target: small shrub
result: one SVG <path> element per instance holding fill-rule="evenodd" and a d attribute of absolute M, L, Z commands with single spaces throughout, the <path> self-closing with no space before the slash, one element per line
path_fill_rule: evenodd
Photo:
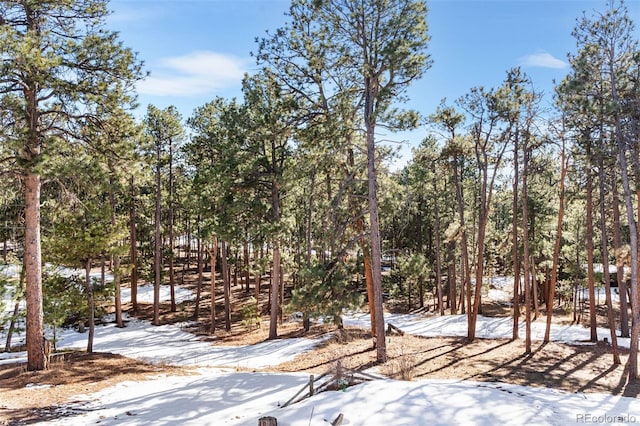
<path fill-rule="evenodd" d="M 260 316 L 258 308 L 258 304 L 257 300 L 252 296 L 243 306 L 241 311 L 242 315 L 242 324 L 249 330 L 260 327 Z"/>
<path fill-rule="evenodd" d="M 403 347 L 399 356 L 389 361 L 385 366 L 385 373 L 389 376 L 400 380 L 411 381 L 415 376 L 416 357 L 412 354 L 406 354 Z"/>
<path fill-rule="evenodd" d="M 413 380 L 415 373 L 415 365 L 416 361 L 414 355 L 403 355 L 393 361 L 395 373 L 396 377 L 402 380 L 409 381 Z"/>

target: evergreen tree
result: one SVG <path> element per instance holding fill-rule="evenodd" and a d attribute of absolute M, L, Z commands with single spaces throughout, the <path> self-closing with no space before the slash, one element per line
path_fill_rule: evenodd
<path fill-rule="evenodd" d="M 386 361 L 386 346 L 384 336 L 384 321 L 382 309 L 381 249 L 378 213 L 375 128 L 384 122 L 389 128 L 405 127 L 415 117 L 410 114 L 400 114 L 391 106 L 404 99 L 405 90 L 412 81 L 420 77 L 431 64 L 425 52 L 428 40 L 426 20 L 427 5 L 422 1 L 406 0 L 401 1 L 379 0 L 364 1 L 338 0 L 315 1 L 307 0 L 295 0 L 290 9 L 292 17 L 303 16 L 292 25 L 307 28 L 320 36 L 316 49 L 321 55 L 306 56 L 304 66 L 315 70 L 332 68 L 332 75 L 340 75 L 337 90 L 348 90 L 357 95 L 352 107 L 361 112 L 359 123 L 365 131 L 367 148 L 368 192 L 371 260 L 375 313 L 375 331 L 378 346 L 377 359 L 381 362 Z M 297 73 L 297 67 L 291 67 L 289 62 L 280 63 L 273 57 L 289 56 L 289 52 L 300 48 L 297 38 L 289 37 L 284 29 L 277 33 L 283 41 L 277 55 L 266 52 L 258 57 L 271 63 L 277 73 L 287 75 L 287 81 L 294 89 L 311 96 L 300 83 L 308 83 L 307 78 L 322 74 Z"/>
<path fill-rule="evenodd" d="M 163 110 L 149 104 L 145 121 L 145 132 L 150 139 L 153 150 L 155 177 L 155 199 L 154 232 L 154 312 L 153 324 L 159 325 L 160 287 L 162 283 L 162 271 L 164 258 L 163 253 L 162 213 L 163 207 L 163 171 L 168 167 L 169 207 L 169 227 L 170 260 L 171 310 L 176 311 L 173 275 L 173 197 L 174 185 L 173 181 L 174 153 L 183 136 L 183 131 L 181 123 L 181 117 L 175 107 L 171 106 Z"/>
<path fill-rule="evenodd" d="M 1 64 L 0 101 L 4 120 L 15 121 L 16 133 L 9 143 L 25 188 L 25 256 L 27 307 L 27 349 L 29 370 L 41 370 L 45 368 L 43 329 L 40 217 L 42 176 L 49 160 L 58 160 L 63 144 L 52 142 L 82 143 L 81 133 L 84 122 L 89 118 L 99 121 L 98 113 L 119 105 L 127 105 L 131 99 L 126 96 L 134 81 L 141 77 L 140 65 L 131 51 L 123 47 L 116 34 L 103 28 L 108 13 L 105 0 L 54 0 L 45 2 L 28 0 L 20 2 L 0 1 L 0 50 L 3 60 Z"/>

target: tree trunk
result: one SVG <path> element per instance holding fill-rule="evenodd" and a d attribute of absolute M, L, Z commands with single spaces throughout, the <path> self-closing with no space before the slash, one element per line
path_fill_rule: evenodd
<path fill-rule="evenodd" d="M 456 276 L 455 251 L 455 241 L 450 241 L 447 245 L 448 271 L 449 297 L 450 311 L 452 315 L 456 315 L 458 311 L 457 310 L 457 296 L 456 292 L 457 282 Z"/>
<path fill-rule="evenodd" d="M 523 269 L 524 276 L 525 308 L 525 353 L 531 353 L 531 289 L 529 244 L 528 229 L 528 194 L 527 179 L 529 171 L 528 168 L 528 160 L 529 154 L 526 143 L 523 150 L 523 162 L 524 160 L 522 175 L 522 228 L 523 258 L 524 262 Z"/>
<path fill-rule="evenodd" d="M 466 224 L 464 213 L 464 197 L 458 169 L 458 159 L 454 158 L 452 161 L 453 176 L 454 180 L 458 217 L 459 224 L 462 228 L 461 243 L 461 259 L 462 263 L 461 274 L 461 296 L 464 297 L 465 293 L 468 301 L 470 302 L 470 280 L 471 272 L 469 262 L 469 255 L 467 235 Z M 463 313 L 465 313 L 466 308 L 463 298 L 462 309 Z M 456 313 L 458 309 L 452 309 L 452 314 Z M 453 280 L 453 285 L 455 286 L 457 280 Z M 454 290 L 454 304 L 455 302 L 455 288 Z"/>
<path fill-rule="evenodd" d="M 211 334 L 215 333 L 216 309 L 216 286 L 215 282 L 216 278 L 217 247 L 217 237 L 213 235 L 212 240 L 210 254 L 211 283 L 211 326 L 210 330 Z"/>
<path fill-rule="evenodd" d="M 441 248 L 440 223 L 439 202 L 435 198 L 434 209 L 434 227 L 436 251 L 435 250 L 436 278 L 436 288 L 438 300 L 438 310 L 440 315 L 444 315 L 444 308 L 441 277 L 441 254 L 440 256 Z M 432 184 L 434 195 L 438 193 L 436 174 L 434 172 L 432 176 Z M 422 295 L 423 287 L 421 282 L 420 285 L 420 307 L 423 307 L 423 293 Z"/>
<path fill-rule="evenodd" d="M 171 312 L 176 312 L 175 282 L 174 259 L 175 255 L 174 250 L 174 194 L 175 190 L 174 186 L 173 165 L 173 140 L 169 139 L 169 186 L 168 215 L 169 261 L 169 276 L 171 307 Z"/>
<path fill-rule="evenodd" d="M 130 296 L 133 312 L 138 312 L 137 293 L 138 269 L 137 266 L 137 242 L 136 223 L 137 219 L 135 206 L 136 198 L 133 174 L 130 178 L 130 186 L 131 198 L 129 214 L 130 224 L 129 222 L 130 242 L 130 255 L 131 271 Z"/>
<path fill-rule="evenodd" d="M 87 344 L 87 353 L 93 353 L 93 344 L 95 329 L 95 323 L 94 318 L 95 306 L 93 292 L 93 286 L 91 280 L 90 274 L 92 265 L 92 259 L 87 259 L 85 265 L 85 284 L 86 294 L 88 306 L 88 318 L 89 330 Z"/>
<path fill-rule="evenodd" d="M 154 247 L 154 291 L 153 314 L 153 325 L 159 325 L 160 290 L 161 280 L 162 256 L 161 223 L 161 167 L 160 163 L 161 159 L 161 147 L 159 143 L 156 144 L 156 171 L 155 182 L 156 186 L 155 203 Z"/>
<path fill-rule="evenodd" d="M 624 275 L 624 260 L 620 258 L 619 253 L 622 248 L 622 239 L 620 229 L 621 225 L 620 220 L 620 202 L 618 194 L 618 184 L 615 172 L 612 181 L 612 196 L 614 243 L 616 254 L 616 275 L 618 287 L 620 303 L 620 311 L 621 337 L 629 338 L 629 327 L 628 308 L 627 287 Z"/>
<path fill-rule="evenodd" d="M 43 322 L 42 264 L 40 226 L 40 202 L 41 180 L 39 175 L 29 173 L 24 177 L 25 193 L 25 244 L 24 261 L 26 282 L 26 304 L 27 308 L 26 319 L 27 363 L 28 371 L 42 370 L 46 368 L 45 361 L 43 335 L 44 331 Z"/>
<path fill-rule="evenodd" d="M 258 270 L 256 270 L 255 275 L 255 293 L 256 303 L 258 303 L 260 295 L 261 275 L 260 271 Z"/>
<path fill-rule="evenodd" d="M 531 274 L 532 290 L 533 312 L 533 321 L 537 321 L 539 310 L 539 297 L 540 297 L 538 289 L 537 271 L 536 270 L 535 259 L 532 254 L 530 260 Z"/>
<path fill-rule="evenodd" d="M 512 208 L 513 212 L 512 225 L 512 246 L 513 268 L 514 279 L 513 288 L 513 318 L 512 339 L 515 340 L 519 338 L 520 296 L 519 290 L 520 284 L 520 260 L 519 251 L 518 228 L 518 191 L 519 171 L 518 158 L 519 154 L 518 139 L 516 135 L 514 146 L 514 172 Z"/>
<path fill-rule="evenodd" d="M 597 342 L 597 317 L 595 295 L 595 282 L 594 259 L 593 228 L 593 177 L 591 168 L 592 164 L 591 147 L 591 142 L 588 142 L 587 149 L 587 166 L 588 168 L 586 178 L 586 237 L 587 259 L 587 272 L 589 300 L 590 338 L 590 342 Z"/>
<path fill-rule="evenodd" d="M 562 141 L 561 158 L 561 166 L 559 198 L 559 207 L 553 257 L 553 262 L 551 274 L 548 300 L 546 305 L 547 311 L 546 326 L 544 340 L 545 343 L 550 341 L 550 331 L 553 312 L 553 307 L 557 282 L 557 277 L 559 261 L 563 227 L 565 188 L 565 180 L 567 169 L 567 162 L 566 158 L 564 132 L 561 136 Z"/>
<path fill-rule="evenodd" d="M 270 316 L 269 339 L 274 339 L 277 337 L 278 317 L 278 306 L 280 278 L 281 265 L 280 252 L 280 242 L 277 236 L 273 242 L 273 263 L 272 265 L 270 303 L 271 303 Z M 271 196 L 272 218 L 272 223 L 277 225 L 280 221 L 280 189 L 276 171 L 274 170 L 271 183 Z M 275 139 L 271 140 L 271 165 L 275 168 L 277 163 L 276 158 L 276 148 Z"/>
<path fill-rule="evenodd" d="M 618 348 L 613 308 L 611 297 L 609 266 L 608 240 L 605 205 L 605 183 L 604 162 L 601 154 L 598 159 L 599 165 L 599 198 L 600 218 L 601 246 L 603 262 L 603 274 L 605 285 L 605 294 L 607 309 L 608 323 L 610 331 L 611 342 L 612 348 L 613 364 L 617 365 L 621 364 Z"/>
<path fill-rule="evenodd" d="M 359 240 L 360 245 L 363 255 L 363 266 L 366 286 L 371 328 L 371 336 L 375 338 L 375 312 L 376 306 L 374 302 L 373 284 L 371 264 L 371 252 L 364 236 L 365 234 L 365 227 L 363 218 L 357 213 L 358 215 L 355 226 L 357 234 L 362 236 Z M 348 154 L 348 163 L 351 168 L 355 168 L 355 161 L 353 149 L 349 147 Z M 352 212 L 358 212 L 357 206 L 350 200 Z M 309 221 L 311 220 L 311 216 L 309 216 Z"/>
<path fill-rule="evenodd" d="M 228 247 L 227 242 L 223 240 L 221 243 L 221 251 L 220 255 L 221 259 L 221 269 L 223 277 L 224 293 L 225 319 L 225 327 L 226 331 L 231 331 L 231 320 L 230 289 L 231 285 L 230 274 L 230 270 L 228 264 Z"/>
<path fill-rule="evenodd" d="M 281 325 L 283 324 L 284 298 L 285 287 L 284 278 L 284 271 L 282 267 L 282 262 L 280 262 L 281 266 L 280 265 L 279 278 L 279 307 L 278 311 L 279 323 Z"/>
<path fill-rule="evenodd" d="M 375 312 L 376 306 L 374 302 L 373 285 L 371 262 L 371 256 L 369 248 L 364 237 L 360 238 L 360 244 L 363 255 L 363 265 L 368 299 L 368 303 L 370 315 L 371 331 L 371 336 L 375 338 Z M 364 235 L 364 221 L 360 216 L 356 222 L 357 231 L 360 235 Z"/>
<path fill-rule="evenodd" d="M 203 273 L 204 265 L 202 243 L 200 236 L 200 227 L 198 224 L 197 250 L 197 265 L 198 275 L 196 293 L 196 297 L 194 309 L 194 320 L 198 322 L 200 308 L 201 296 L 201 292 L 203 281 Z"/>
<path fill-rule="evenodd" d="M 373 289 L 376 345 L 377 352 L 376 356 L 377 362 L 382 363 L 387 362 L 387 356 L 382 295 L 381 258 L 381 247 L 378 212 L 377 185 L 375 142 L 375 125 L 374 106 L 378 88 L 378 81 L 368 77 L 365 81 L 365 109 L 364 118 L 366 129 L 367 159 L 367 171 L 370 235 L 372 282 Z"/>
<path fill-rule="evenodd" d="M 638 342 L 640 335 L 640 293 L 638 289 L 638 230 L 631 193 L 629 178 L 627 170 L 626 148 L 622 137 L 622 133 L 619 123 L 617 125 L 618 161 L 622 179 L 630 238 L 631 260 L 631 298 L 632 324 L 630 344 L 630 351 L 627 363 L 630 381 L 636 381 L 639 379 L 638 370 Z"/>
<path fill-rule="evenodd" d="M 250 243 L 246 242 L 244 243 L 243 252 L 244 274 L 245 288 L 245 292 L 248 293 L 250 292 L 250 270 L 249 266 L 250 258 L 249 244 Z"/>
<path fill-rule="evenodd" d="M 117 327 L 121 328 L 124 326 L 122 318 L 121 288 L 120 258 L 119 254 L 113 254 L 113 260 L 112 271 L 114 275 L 114 280 L 115 292 L 114 299 L 116 323 Z M 109 195 L 109 199 L 111 214 L 111 226 L 115 229 L 117 224 L 116 217 L 116 203 L 114 191 L 114 185 L 113 178 L 110 178 Z"/>
<path fill-rule="evenodd" d="M 279 284 L 280 280 L 279 276 L 280 272 L 280 253 L 278 244 L 274 242 L 273 253 L 273 264 L 271 277 L 270 298 L 270 320 L 269 339 L 273 339 L 277 338 L 277 327 L 278 323 L 277 319 L 278 315 L 278 306 Z"/>

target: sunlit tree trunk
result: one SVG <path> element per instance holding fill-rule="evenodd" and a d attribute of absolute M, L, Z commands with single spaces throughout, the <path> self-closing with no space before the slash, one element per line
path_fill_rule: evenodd
<path fill-rule="evenodd" d="M 204 270 L 203 247 L 200 229 L 200 218 L 198 218 L 197 245 L 196 249 L 197 251 L 197 278 L 196 297 L 194 309 L 194 320 L 198 321 L 200 310 L 201 294 L 203 282 L 203 268 Z"/>
<path fill-rule="evenodd" d="M 169 169 L 168 198 L 168 229 L 169 251 L 169 274 L 170 296 L 171 312 L 176 312 L 175 281 L 175 276 L 174 265 L 175 257 L 174 248 L 175 244 L 174 227 L 174 200 L 175 194 L 173 165 L 174 155 L 173 139 L 169 139 L 169 158 L 168 163 Z"/>
<path fill-rule="evenodd" d="M 436 286 L 438 301 L 437 305 L 440 315 L 444 315 L 444 305 L 443 300 L 444 298 L 441 279 L 441 247 L 440 224 L 439 201 L 436 199 L 433 209 L 434 209 L 434 227 L 436 251 L 435 255 L 436 271 Z M 436 173 L 434 169 L 432 176 L 432 184 L 434 195 L 438 193 Z M 423 286 L 421 281 L 420 286 L 420 303 L 422 308 L 423 302 L 422 290 Z"/>
<path fill-rule="evenodd" d="M 230 269 L 228 263 L 228 246 L 227 242 L 223 240 L 221 243 L 220 255 L 221 259 L 221 272 L 223 277 L 224 293 L 225 319 L 225 327 L 226 331 L 231 331 L 231 314 L 230 291 L 231 284 L 230 275 Z"/>
<path fill-rule="evenodd" d="M 514 170 L 513 193 L 512 208 L 513 212 L 512 225 L 512 247 L 513 269 L 514 278 L 513 287 L 513 318 L 512 339 L 515 340 L 519 338 L 520 296 L 519 292 L 520 284 L 520 260 L 519 251 L 518 228 L 518 195 L 519 167 L 518 162 L 519 152 L 518 135 L 516 135 L 514 143 Z"/>
<path fill-rule="evenodd" d="M 528 167 L 529 157 L 529 153 L 526 142 L 523 151 L 522 190 L 522 225 L 523 261 L 524 288 L 525 296 L 525 353 L 531 353 L 531 297 L 530 256 L 528 230 L 528 184 L 527 180 L 529 172 Z"/>
<path fill-rule="evenodd" d="M 88 311 L 88 321 L 89 329 L 87 343 L 87 353 L 93 353 L 93 345 L 95 329 L 95 322 L 94 318 L 95 306 L 93 291 L 93 286 L 91 280 L 90 274 L 92 265 L 92 260 L 88 258 L 85 262 L 85 288 L 87 301 Z"/>
<path fill-rule="evenodd" d="M 595 295 L 595 273 L 594 269 L 593 216 L 593 183 L 592 166 L 591 141 L 589 140 L 586 147 L 587 153 L 586 188 L 586 237 L 587 259 L 587 274 L 589 299 L 590 337 L 590 341 L 597 342 L 597 317 Z"/>
<path fill-rule="evenodd" d="M 620 229 L 621 225 L 620 218 L 620 203 L 618 191 L 618 182 L 614 170 L 611 185 L 612 189 L 611 193 L 612 197 L 614 241 L 614 245 L 616 253 L 616 274 L 619 296 L 620 311 L 621 337 L 629 337 L 628 299 L 627 294 L 627 287 L 624 272 L 624 261 L 622 258 L 622 239 Z"/>
<path fill-rule="evenodd" d="M 123 328 L 124 324 L 122 318 L 121 288 L 120 254 L 116 253 L 113 256 L 113 263 L 112 267 L 114 278 L 115 293 L 114 298 L 115 310 L 115 314 L 117 327 Z M 109 189 L 109 200 L 111 212 L 111 226 L 115 228 L 117 224 L 116 217 L 116 203 L 113 185 L 113 178 L 111 178 Z"/>
<path fill-rule="evenodd" d="M 562 147 L 561 148 L 561 166 L 559 196 L 559 206 L 556 233 L 554 245 L 553 262 L 551 273 L 549 292 L 546 308 L 547 308 L 546 328 L 545 331 L 544 342 L 550 342 L 550 332 L 553 313 L 553 309 L 557 280 L 560 252 L 562 236 L 565 201 L 565 180 L 567 169 L 567 162 L 566 158 L 564 130 L 561 136 Z"/>
<path fill-rule="evenodd" d="M 130 252 L 131 276 L 130 291 L 132 308 L 134 312 L 138 312 L 137 291 L 138 283 L 137 248 L 137 235 L 136 224 L 137 220 L 135 202 L 136 204 L 136 198 L 133 174 L 130 178 L 130 190 L 131 196 L 129 212 Z"/>
<path fill-rule="evenodd" d="M 40 231 L 40 202 L 41 180 L 39 175 L 33 174 L 28 174 L 24 177 L 25 193 L 25 253 L 26 299 L 27 311 L 26 318 L 27 348 L 27 370 L 32 371 L 45 369 L 45 360 L 43 336 L 44 331 L 43 324 L 42 277 L 42 265 Z"/>
<path fill-rule="evenodd" d="M 212 334 L 215 332 L 216 310 L 216 286 L 215 282 L 216 278 L 217 247 L 217 237 L 213 235 L 212 239 L 210 253 L 210 258 L 211 280 L 210 286 L 211 290 L 211 314 L 210 312 L 211 327 L 210 331 Z"/>
<path fill-rule="evenodd" d="M 603 274 L 605 285 L 605 295 L 607 308 L 608 326 L 609 324 L 613 361 L 615 365 L 621 364 L 618 348 L 615 324 L 611 294 L 609 267 L 609 260 L 608 241 L 606 217 L 605 202 L 605 180 L 604 163 L 602 154 L 598 155 L 599 179 L 599 198 L 600 220 L 601 245 L 603 264 Z"/>
<path fill-rule="evenodd" d="M 162 259 L 161 217 L 161 142 L 156 140 L 156 165 L 155 182 L 156 186 L 155 201 L 154 232 L 154 285 L 153 308 L 153 325 L 159 325 L 160 289 L 161 281 Z"/>

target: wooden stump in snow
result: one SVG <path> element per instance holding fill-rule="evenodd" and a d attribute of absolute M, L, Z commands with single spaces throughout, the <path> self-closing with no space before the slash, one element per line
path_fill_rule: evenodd
<path fill-rule="evenodd" d="M 259 419 L 259 421 L 258 426 L 277 426 L 277 419 L 274 417 L 268 416 L 270 417 L 263 417 Z"/>

